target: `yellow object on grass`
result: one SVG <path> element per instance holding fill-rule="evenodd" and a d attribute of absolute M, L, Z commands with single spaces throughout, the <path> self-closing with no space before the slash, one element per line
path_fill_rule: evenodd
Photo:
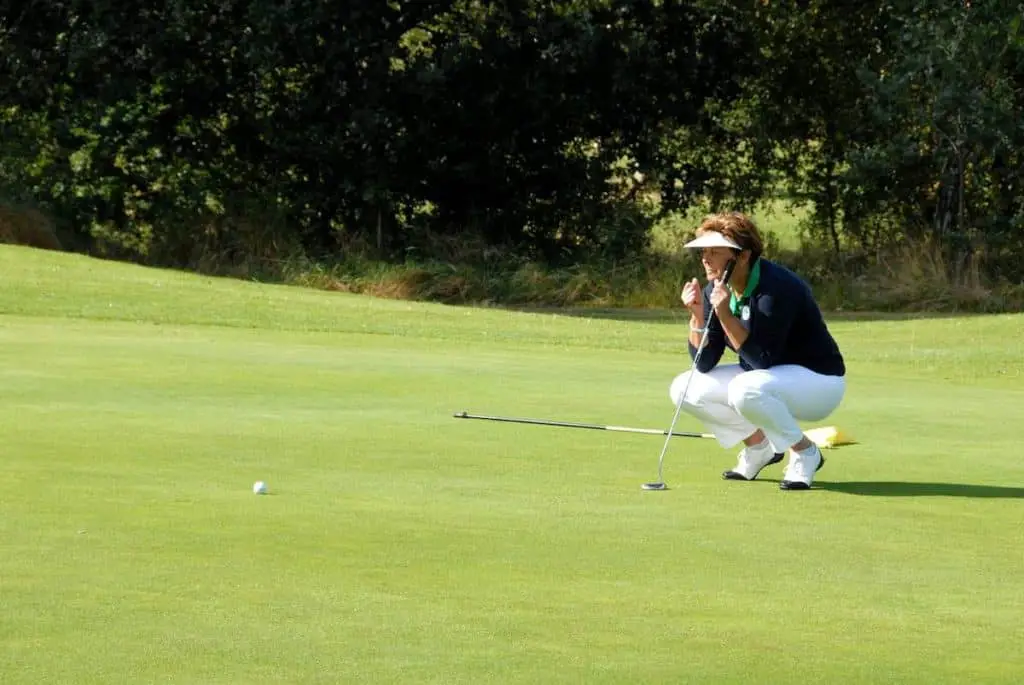
<path fill-rule="evenodd" d="M 842 445 L 854 444 L 855 442 L 849 434 L 844 432 L 833 426 L 826 426 L 805 431 L 805 435 L 820 448 L 833 448 Z"/>

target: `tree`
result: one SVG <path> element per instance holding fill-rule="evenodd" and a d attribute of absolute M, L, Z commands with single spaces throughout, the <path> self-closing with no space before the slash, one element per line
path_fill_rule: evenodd
<path fill-rule="evenodd" d="M 862 142 L 852 151 L 846 180 L 859 191 L 849 197 L 849 213 L 861 217 L 884 217 L 897 229 L 890 236 L 932 240 L 955 258 L 986 248 L 1003 275 L 1023 273 L 1005 257 L 1020 253 L 1024 223 L 1024 170 L 1022 113 L 1024 109 L 1024 36 L 1021 32 L 1021 8 L 1016 2 L 969 3 L 912 3 L 891 26 L 886 47 L 893 57 L 883 70 L 862 72 L 872 98 L 872 140 Z"/>

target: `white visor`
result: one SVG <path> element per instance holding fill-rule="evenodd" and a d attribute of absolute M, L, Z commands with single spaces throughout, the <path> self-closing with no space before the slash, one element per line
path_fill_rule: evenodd
<path fill-rule="evenodd" d="M 725 247 L 739 250 L 743 250 L 740 246 L 722 234 L 716 231 L 709 231 L 684 245 L 685 248 Z"/>

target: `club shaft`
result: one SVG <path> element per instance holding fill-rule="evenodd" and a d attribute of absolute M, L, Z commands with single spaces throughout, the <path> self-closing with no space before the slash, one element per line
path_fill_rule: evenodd
<path fill-rule="evenodd" d="M 706 344 L 710 327 L 710 323 L 714 316 L 713 310 L 711 316 L 707 322 L 694 358 L 689 375 L 676 405 L 674 415 L 668 430 L 663 432 L 666 437 L 658 461 L 658 483 L 664 483 L 663 470 L 664 460 L 670 440 L 676 434 L 674 430 L 675 425 L 678 420 L 691 381 L 696 372 L 697 365 Z M 707 437 L 714 437 L 712 434 Z"/>
<path fill-rule="evenodd" d="M 624 426 L 606 425 L 549 420 L 544 419 L 513 417 L 472 414 L 464 411 L 453 414 L 454 418 L 486 420 L 491 421 L 571 428 L 654 435 L 668 435 L 668 431 L 662 429 L 646 428 L 639 428 Z M 708 433 L 684 432 L 673 432 L 672 435 L 677 437 L 710 438 L 715 437 Z"/>
<path fill-rule="evenodd" d="M 671 437 L 675 435 L 674 428 L 682 409 L 690 383 L 698 368 L 698 364 L 706 346 L 711 325 L 715 317 L 715 312 L 713 308 L 704 326 L 704 330 L 694 356 L 690 371 L 683 389 L 677 401 L 673 418 L 668 430 L 663 433 L 666 437 L 658 461 L 658 483 L 664 484 L 663 470 L 664 460 Z M 731 260 L 726 267 L 723 277 L 723 283 L 728 283 L 735 265 L 735 260 Z"/>

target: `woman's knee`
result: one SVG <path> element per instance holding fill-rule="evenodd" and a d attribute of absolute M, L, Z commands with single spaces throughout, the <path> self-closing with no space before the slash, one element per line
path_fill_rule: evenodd
<path fill-rule="evenodd" d="M 688 371 L 674 378 L 670 385 L 669 392 L 669 397 L 674 405 L 678 405 L 681 393 L 687 385 L 689 377 L 692 372 Z"/>
<path fill-rule="evenodd" d="M 669 393 L 670 398 L 674 404 L 678 405 L 680 398 L 685 389 L 686 397 L 685 405 L 694 406 L 701 406 L 705 403 L 708 393 L 714 392 L 715 384 L 705 375 L 691 371 L 687 371 L 674 379 L 670 386 Z"/>
<path fill-rule="evenodd" d="M 766 388 L 770 380 L 767 374 L 757 371 L 750 371 L 739 375 L 730 382 L 727 389 L 728 404 L 742 415 L 744 411 L 756 407 L 766 395 Z"/>

